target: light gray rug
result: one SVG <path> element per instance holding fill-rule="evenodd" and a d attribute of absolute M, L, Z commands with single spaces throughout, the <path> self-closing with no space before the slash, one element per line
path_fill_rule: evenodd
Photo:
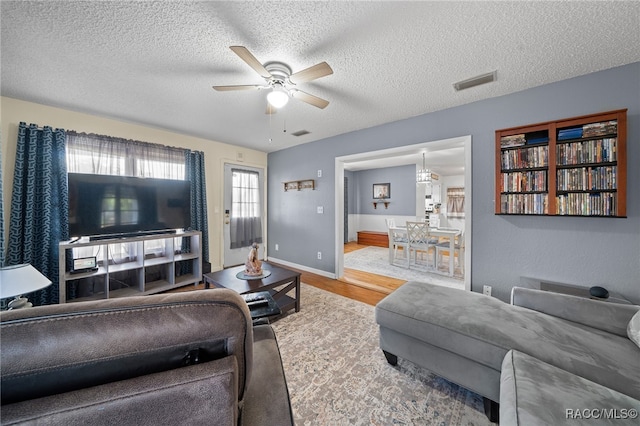
<path fill-rule="evenodd" d="M 412 268 L 407 268 L 406 265 L 394 264 L 389 264 L 388 249 L 381 247 L 370 246 L 344 254 L 344 267 L 368 272 L 408 281 L 423 281 L 459 289 L 464 289 L 464 280 L 460 277 L 450 277 L 426 271 L 412 265 Z"/>
<path fill-rule="evenodd" d="M 302 283 L 301 294 L 301 312 L 292 313 L 272 323 L 279 343 L 293 408 L 296 426 L 339 425 L 491 425 L 484 413 L 482 397 L 438 377 L 400 358 L 397 367 L 389 365 L 378 345 L 379 337 L 378 328 L 374 318 L 374 307 Z"/>

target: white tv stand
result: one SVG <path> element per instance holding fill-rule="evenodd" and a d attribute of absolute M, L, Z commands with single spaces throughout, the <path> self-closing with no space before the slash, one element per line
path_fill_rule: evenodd
<path fill-rule="evenodd" d="M 59 243 L 59 303 L 152 294 L 191 284 L 198 284 L 202 279 L 201 231 L 185 231 L 181 232 L 147 235 L 123 238 L 104 239 L 91 241 L 87 236 L 74 242 L 67 241 Z M 67 255 L 73 252 L 67 250 L 89 246 L 97 256 L 98 270 L 71 274 L 67 269 Z M 137 254 L 119 262 L 114 262 L 112 254 L 121 243 L 133 243 Z M 189 252 L 181 252 L 181 242 L 174 239 L 188 237 L 190 244 Z M 155 242 L 157 246 L 158 240 L 164 240 L 164 250 L 148 249 Z M 67 298 L 72 294 L 70 286 L 74 286 L 77 297 L 72 299 Z M 155 274 L 162 277 L 151 277 L 149 273 L 152 267 Z M 127 274 L 126 282 L 118 277 Z M 183 269 L 188 270 L 185 274 Z"/>

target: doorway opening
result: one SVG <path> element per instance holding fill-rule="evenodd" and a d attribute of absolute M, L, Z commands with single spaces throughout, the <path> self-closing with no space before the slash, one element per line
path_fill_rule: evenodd
<path fill-rule="evenodd" d="M 346 216 L 345 211 L 345 170 L 380 168 L 411 164 L 418 164 L 422 162 L 422 153 L 426 152 L 428 157 L 456 155 L 461 166 L 459 172 L 463 177 L 464 207 L 464 232 L 461 236 L 465 249 L 462 255 L 464 266 L 464 289 L 471 291 L 471 267 L 472 247 L 471 243 L 472 191 L 471 179 L 472 173 L 471 166 L 471 135 L 434 141 L 411 145 L 339 157 L 335 158 L 335 180 L 336 184 L 335 199 L 335 226 L 335 276 L 339 279 L 357 285 L 378 289 L 381 285 L 371 281 L 376 281 L 376 276 L 345 277 L 344 259 L 345 251 L 344 237 Z M 382 279 L 386 286 L 397 288 L 397 284 L 388 279 Z M 389 293 L 394 288 L 385 290 Z M 385 216 L 380 216 L 381 222 Z M 355 228 L 352 224 L 350 229 Z"/>

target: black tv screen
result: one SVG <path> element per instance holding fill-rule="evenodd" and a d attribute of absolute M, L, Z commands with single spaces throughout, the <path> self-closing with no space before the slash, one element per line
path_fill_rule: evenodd
<path fill-rule="evenodd" d="M 190 228 L 190 182 L 182 180 L 158 179 L 74 173 L 68 173 L 69 202 L 69 229 L 70 237 L 139 233 L 151 231 L 186 229 Z"/>

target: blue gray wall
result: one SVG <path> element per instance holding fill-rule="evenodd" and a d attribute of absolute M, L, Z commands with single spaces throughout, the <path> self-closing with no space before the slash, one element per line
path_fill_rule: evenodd
<path fill-rule="evenodd" d="M 416 194 L 415 181 L 416 169 L 415 165 L 401 166 L 357 171 L 351 173 L 353 184 L 350 184 L 354 193 L 356 205 L 348 208 L 349 213 L 358 214 L 387 215 L 402 215 L 411 216 L 415 215 L 416 209 Z M 390 183 L 390 195 L 388 207 L 385 209 L 383 204 L 378 204 L 375 209 L 373 205 L 373 185 L 378 183 Z"/>
<path fill-rule="evenodd" d="M 269 254 L 281 260 L 334 273 L 335 221 L 334 191 L 335 157 L 467 135 L 472 135 L 472 290 L 481 291 L 483 285 L 491 285 L 495 296 L 507 301 L 511 287 L 519 284 L 522 276 L 589 286 L 600 285 L 623 294 L 636 302 L 640 302 L 640 160 L 640 63 L 635 63 L 495 98 L 345 134 L 271 153 L 268 158 L 268 210 Z M 628 165 L 627 218 L 499 216 L 494 214 L 494 131 L 499 129 L 617 109 L 628 108 Z M 318 179 L 318 190 L 303 192 L 305 200 L 299 200 L 282 191 L 281 182 L 305 176 L 318 169 L 323 169 L 323 177 Z M 316 214 L 316 206 L 324 206 L 324 215 Z M 323 260 L 317 260 L 316 252 L 323 251 Z M 278 253 L 273 250 L 276 243 L 281 247 Z"/>

